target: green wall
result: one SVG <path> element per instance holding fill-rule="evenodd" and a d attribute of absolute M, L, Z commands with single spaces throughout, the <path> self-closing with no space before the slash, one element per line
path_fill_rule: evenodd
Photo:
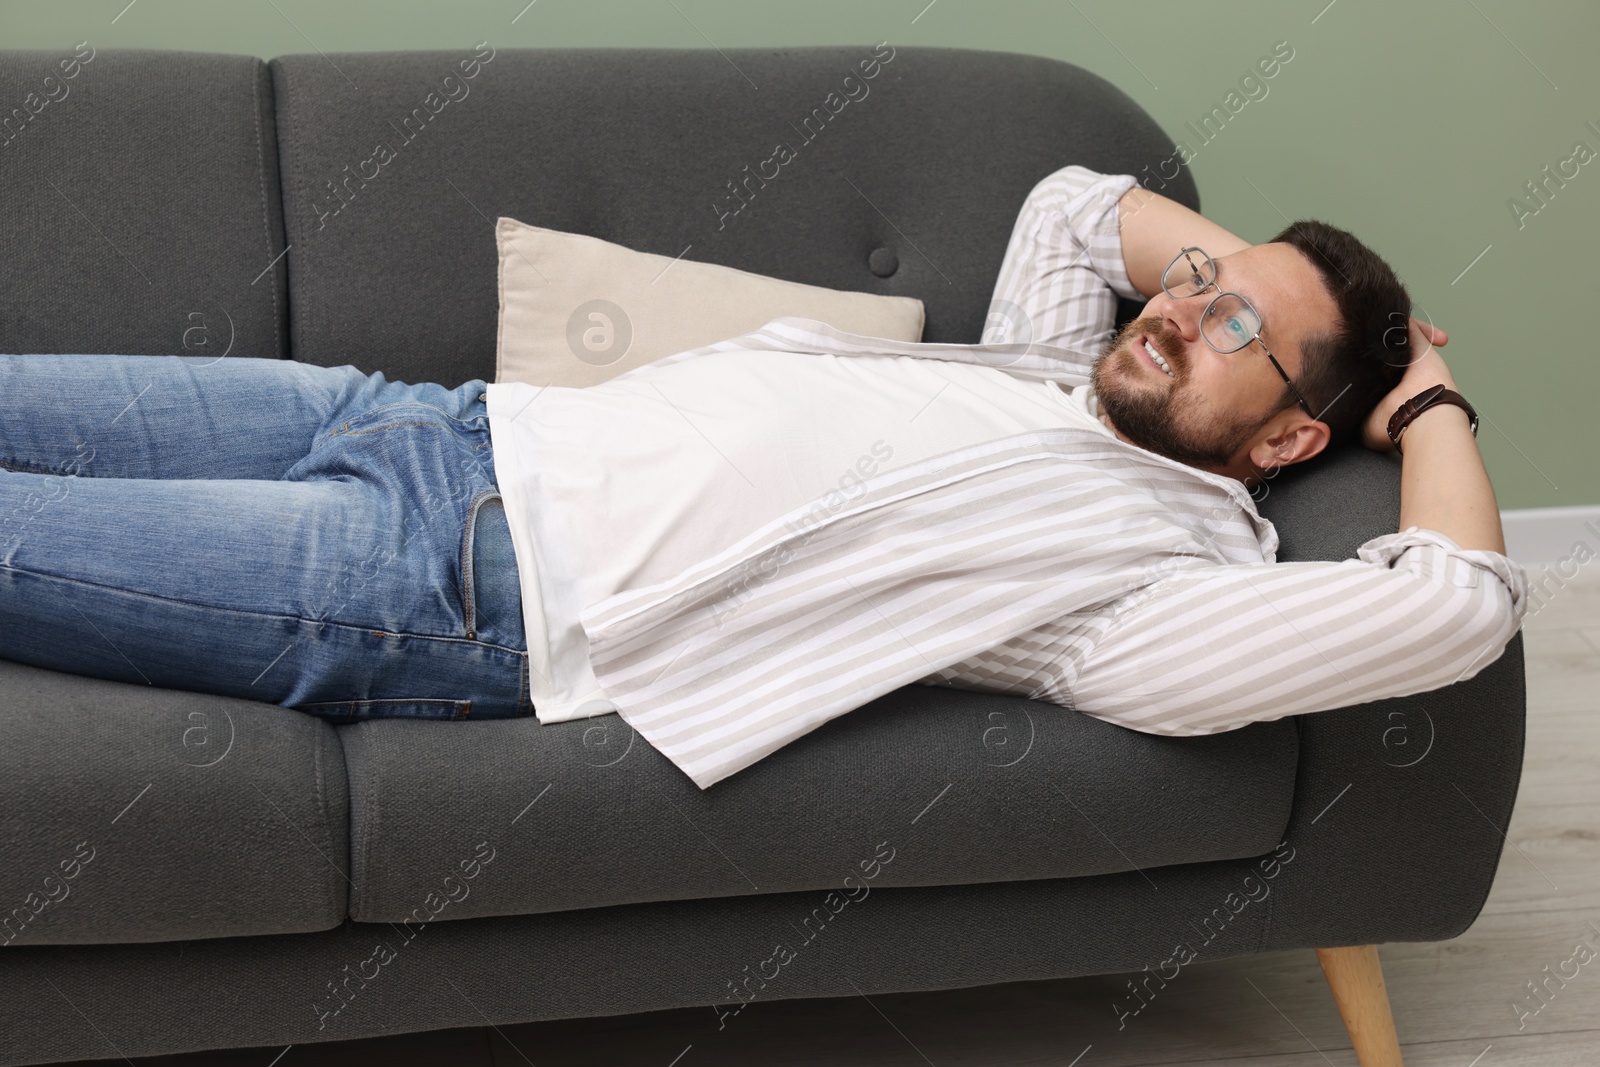
<path fill-rule="evenodd" d="M 1518 219 L 1507 201 L 1528 197 L 1523 185 L 1572 157 L 1578 140 L 1600 153 L 1600 5 L 1479 0 L 1388 3 L 1366 0 L 1160 2 L 973 0 L 814 0 L 759 3 L 748 0 L 448 0 L 134 0 L 0 0 L 0 47 L 62 49 L 85 38 L 97 47 L 173 48 L 276 55 L 294 52 L 463 47 L 485 38 L 497 47 L 627 46 L 722 47 L 890 42 L 1033 53 L 1080 64 L 1124 88 L 1176 138 L 1199 144 L 1187 131 L 1281 40 L 1294 57 L 1253 95 L 1191 162 L 1207 214 L 1249 240 L 1265 240 L 1290 217 L 1319 217 L 1352 231 L 1394 263 L 1422 310 L 1452 335 L 1444 355 L 1484 417 L 1479 437 L 1503 508 L 1600 503 L 1600 466 L 1595 462 L 1600 382 L 1592 313 L 1600 304 L 1600 158 L 1581 166 L 1539 209 Z"/>

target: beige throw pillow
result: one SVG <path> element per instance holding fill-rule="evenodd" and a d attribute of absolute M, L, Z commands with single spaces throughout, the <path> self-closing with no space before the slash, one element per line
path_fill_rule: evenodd
<path fill-rule="evenodd" d="M 920 299 L 843 291 L 782 280 L 723 266 L 637 251 L 593 237 L 548 229 L 500 216 L 496 228 L 499 263 L 499 310 L 496 381 L 581 387 L 597 384 L 632 368 L 666 356 L 752 331 L 782 315 L 815 318 L 847 332 L 904 341 L 921 341 L 925 309 Z"/>

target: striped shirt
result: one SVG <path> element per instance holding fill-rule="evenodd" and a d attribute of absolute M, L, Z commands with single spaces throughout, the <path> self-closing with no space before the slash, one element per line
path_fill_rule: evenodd
<path fill-rule="evenodd" d="M 1125 443 L 1096 421 L 1010 435 L 925 458 L 863 480 L 853 496 L 831 493 L 774 519 L 676 575 L 587 604 L 580 615 L 594 675 L 623 718 L 703 789 L 836 717 L 912 682 L 1022 694 L 1152 734 L 1191 735 L 1436 688 L 1471 676 L 1498 657 L 1521 623 L 1527 592 L 1522 570 L 1500 553 L 1464 550 L 1440 533 L 1416 528 L 1371 539 L 1352 561 L 1277 564 L 1277 537 L 1242 484 Z M 659 360 L 614 379 L 710 353 L 744 351 L 911 356 L 976 364 L 1072 389 L 1096 413 L 1088 383 L 1093 356 L 1115 332 L 1116 295 L 1138 299 L 1122 263 L 1116 201 L 1136 180 L 1069 166 L 1043 179 L 1028 196 L 1010 238 L 982 345 L 905 343 L 847 333 L 812 319 L 781 317 L 747 334 Z"/>

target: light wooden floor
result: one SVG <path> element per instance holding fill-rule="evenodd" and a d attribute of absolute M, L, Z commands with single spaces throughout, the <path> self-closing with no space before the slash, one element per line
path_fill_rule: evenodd
<path fill-rule="evenodd" d="M 410 1035 L 366 1041 L 148 1059 L 140 1064 L 233 1067 L 286 1067 L 439 1064 L 558 1067 L 635 1064 L 653 1067 L 767 1067 L 901 1065 L 912 1067 L 1070 1067 L 1131 1067 L 1158 1064 L 1353 1067 L 1357 1064 L 1314 954 L 1306 949 L 1196 965 L 1180 996 L 1156 1001 L 1115 1037 L 1086 1050 L 1082 1033 L 1104 1033 L 1104 1017 L 1125 975 L 1012 984 L 957 991 L 754 1004 L 721 1034 L 706 1025 L 706 1010 L 680 1010 L 625 1017 Z M 1600 565 L 1596 562 L 1525 623 L 1529 684 L 1528 740 L 1524 773 L 1501 867 L 1482 915 L 1465 935 L 1446 943 L 1379 946 L 1407 1067 L 1593 1067 L 1600 1062 L 1600 957 L 1587 964 L 1520 1031 L 1512 1003 L 1524 1003 L 1525 983 L 1572 956 L 1579 937 L 1600 944 Z"/>

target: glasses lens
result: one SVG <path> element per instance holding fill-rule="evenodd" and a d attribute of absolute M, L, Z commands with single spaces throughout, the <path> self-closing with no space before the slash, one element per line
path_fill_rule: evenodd
<path fill-rule="evenodd" d="M 1261 325 L 1259 317 L 1243 299 L 1234 294 L 1229 293 L 1218 296 L 1206 311 L 1202 323 L 1202 333 L 1209 344 L 1219 352 L 1228 353 L 1237 351 L 1247 345 L 1258 335 Z"/>
<path fill-rule="evenodd" d="M 1168 268 L 1163 278 L 1163 285 L 1172 297 L 1181 298 L 1195 295 L 1206 289 L 1215 279 L 1215 268 L 1210 258 L 1200 249 L 1189 248 L 1183 251 Z"/>

